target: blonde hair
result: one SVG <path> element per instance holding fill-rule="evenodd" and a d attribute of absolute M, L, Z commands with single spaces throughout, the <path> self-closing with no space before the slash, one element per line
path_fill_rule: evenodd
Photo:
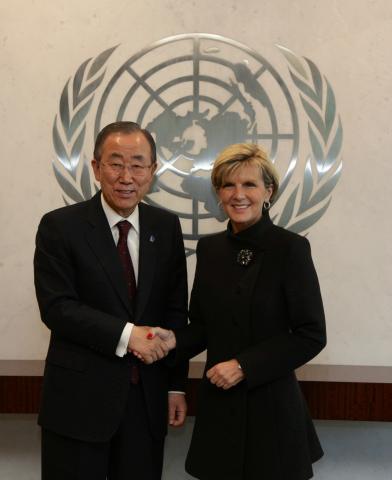
<path fill-rule="evenodd" d="M 219 154 L 214 163 L 211 175 L 211 180 L 213 185 L 216 190 L 220 189 L 228 176 L 234 172 L 242 165 L 254 165 L 260 168 L 260 173 L 266 188 L 272 187 L 272 194 L 270 200 L 272 204 L 278 192 L 279 182 L 278 174 L 273 164 L 268 157 L 268 155 L 264 148 L 256 144 L 243 144 L 234 144 L 227 147 Z"/>

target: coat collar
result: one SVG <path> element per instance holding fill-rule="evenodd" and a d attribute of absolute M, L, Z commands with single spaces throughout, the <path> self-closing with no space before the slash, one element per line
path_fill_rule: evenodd
<path fill-rule="evenodd" d="M 86 233 L 86 239 L 97 258 L 107 275 L 110 283 L 116 291 L 120 299 L 132 318 L 133 312 L 129 299 L 124 278 L 124 274 L 120 260 L 107 219 L 103 210 L 100 197 L 100 191 L 89 201 L 88 209 L 87 220 L 91 228 Z"/>
<path fill-rule="evenodd" d="M 233 233 L 232 226 L 230 221 L 228 222 L 226 234 L 229 239 L 241 245 L 248 245 L 256 248 L 260 250 L 263 250 L 269 247 L 270 241 L 270 234 L 272 230 L 273 224 L 270 218 L 268 211 L 264 211 L 262 216 L 260 220 L 253 225 L 246 229 L 238 233 Z"/>
<path fill-rule="evenodd" d="M 157 250 L 160 240 L 158 232 L 149 211 L 149 207 L 141 202 L 139 206 L 140 234 L 139 261 L 138 290 L 135 317 L 135 323 L 141 323 L 142 316 L 148 300 L 152 286 L 156 266 L 157 256 Z"/>

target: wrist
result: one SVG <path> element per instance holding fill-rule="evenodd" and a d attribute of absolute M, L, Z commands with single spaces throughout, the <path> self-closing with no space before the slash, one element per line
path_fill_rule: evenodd
<path fill-rule="evenodd" d="M 243 375 L 241 376 L 244 376 L 244 372 L 242 366 L 238 360 L 239 359 L 235 359 L 237 366 L 238 371 Z"/>

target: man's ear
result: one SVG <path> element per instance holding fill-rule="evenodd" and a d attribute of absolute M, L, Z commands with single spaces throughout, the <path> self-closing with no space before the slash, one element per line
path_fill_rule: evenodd
<path fill-rule="evenodd" d="M 91 160 L 91 164 L 94 174 L 96 180 L 99 181 L 100 181 L 100 162 L 98 161 L 95 158 Z"/>

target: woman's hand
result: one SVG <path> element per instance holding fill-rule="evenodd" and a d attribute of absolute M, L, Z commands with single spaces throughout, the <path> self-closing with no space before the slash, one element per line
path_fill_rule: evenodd
<path fill-rule="evenodd" d="M 226 390 L 236 385 L 240 382 L 245 378 L 244 374 L 239 363 L 236 359 L 233 359 L 228 361 L 219 363 L 207 371 L 206 375 L 210 382 L 218 387 L 222 388 Z"/>
<path fill-rule="evenodd" d="M 151 340 L 159 345 L 155 348 L 159 351 L 153 356 L 152 354 L 148 355 L 144 354 L 140 349 L 132 348 L 127 350 L 134 354 L 138 359 L 147 364 L 150 364 L 157 360 L 159 360 L 168 354 L 170 350 L 174 349 L 176 346 L 176 339 L 175 335 L 173 331 L 164 329 L 160 327 L 134 326 L 132 332 L 136 331 L 136 329 L 141 329 L 144 333 L 143 340 L 147 339 L 147 346 Z M 131 336 L 132 339 L 132 333 Z"/>

